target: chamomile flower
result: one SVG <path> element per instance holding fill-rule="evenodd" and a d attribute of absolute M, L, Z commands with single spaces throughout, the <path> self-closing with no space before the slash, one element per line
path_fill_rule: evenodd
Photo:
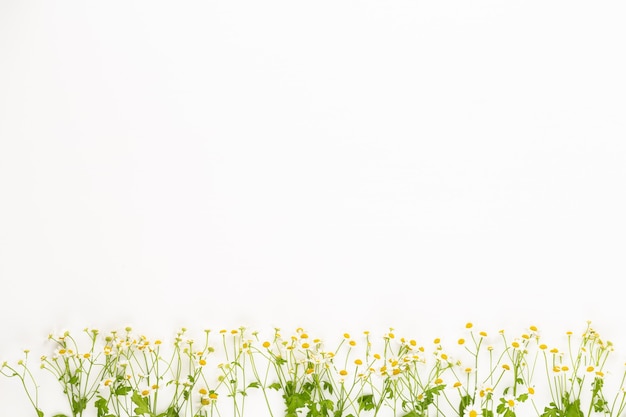
<path fill-rule="evenodd" d="M 481 412 L 480 408 L 473 405 L 470 405 L 464 410 L 463 417 L 477 417 L 482 416 L 482 412 Z"/>
<path fill-rule="evenodd" d="M 138 391 L 141 396 L 143 397 L 147 397 L 151 394 L 152 390 L 152 387 L 147 385 L 143 385 L 145 386 L 140 387 Z"/>
<path fill-rule="evenodd" d="M 514 411 L 516 404 L 517 404 L 515 398 L 511 395 L 506 395 L 501 401 L 504 403 L 505 407 L 512 411 Z"/>

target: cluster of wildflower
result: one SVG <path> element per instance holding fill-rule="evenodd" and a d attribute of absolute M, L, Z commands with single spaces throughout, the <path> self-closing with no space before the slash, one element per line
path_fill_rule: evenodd
<path fill-rule="evenodd" d="M 40 359 L 40 370 L 51 374 L 60 385 L 68 414 L 55 414 L 61 417 L 69 416 L 128 417 L 132 416 L 173 417 L 244 416 L 245 405 L 257 397 L 261 402 L 255 404 L 254 415 L 263 415 L 257 404 L 265 404 L 266 415 L 325 417 L 392 416 L 413 417 L 426 416 L 511 417 L 533 415 L 548 417 L 591 415 L 621 416 L 626 407 L 625 372 L 616 380 L 608 380 L 609 354 L 614 350 L 611 342 L 604 341 L 589 323 L 579 337 L 568 331 L 564 336 L 564 348 L 548 346 L 534 325 L 510 339 L 503 329 L 491 336 L 467 322 L 463 336 L 446 346 L 439 337 L 426 343 L 396 335 L 394 328 L 375 339 L 367 330 L 357 337 L 345 332 L 330 350 L 328 344 L 300 327 L 287 336 L 278 328 L 267 339 L 244 328 L 218 331 L 216 335 L 206 329 L 200 342 L 188 337 L 187 329 L 181 329 L 169 343 L 135 334 L 130 327 L 103 335 L 96 329 L 84 329 L 84 344 L 69 332 L 49 336 L 51 351 Z M 38 417 L 44 416 L 39 399 L 39 377 L 29 366 L 29 350 L 16 364 L 2 363 L 0 374 L 18 379 Z"/>

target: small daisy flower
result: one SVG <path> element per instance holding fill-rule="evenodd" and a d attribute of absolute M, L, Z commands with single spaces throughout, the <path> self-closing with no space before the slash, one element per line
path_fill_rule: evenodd
<path fill-rule="evenodd" d="M 464 410 L 463 417 L 477 417 L 482 416 L 482 412 L 481 412 L 480 408 L 471 405 Z"/>
<path fill-rule="evenodd" d="M 513 411 L 514 410 L 516 405 L 516 401 L 514 397 L 510 395 L 508 395 L 504 397 L 503 400 L 504 403 L 507 408 Z"/>
<path fill-rule="evenodd" d="M 147 397 L 151 394 L 152 390 L 152 388 L 151 387 L 146 385 L 140 388 L 139 393 L 142 397 Z"/>

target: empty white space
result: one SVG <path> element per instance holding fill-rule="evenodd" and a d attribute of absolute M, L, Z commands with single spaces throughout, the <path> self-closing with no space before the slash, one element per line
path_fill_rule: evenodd
<path fill-rule="evenodd" d="M 323 334 L 394 326 L 414 335 L 457 332 L 469 320 L 493 329 L 534 324 L 560 331 L 568 327 L 583 328 L 589 318 L 609 339 L 625 340 L 622 284 L 626 271 L 626 55 L 626 5 L 617 1 L 245 1 L 1 1 L 0 6 L 0 285 L 0 357 L 15 359 L 27 345 L 44 348 L 48 331 L 96 326 L 106 329 L 129 324 L 153 334 L 173 334 L 180 325 L 201 329 L 244 325 L 262 330 L 303 326 Z"/>

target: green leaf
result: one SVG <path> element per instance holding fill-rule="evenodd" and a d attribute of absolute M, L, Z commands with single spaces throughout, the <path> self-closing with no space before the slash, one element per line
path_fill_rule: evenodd
<path fill-rule="evenodd" d="M 320 411 L 324 416 L 328 414 L 326 412 L 334 410 L 334 404 L 332 400 L 328 399 L 324 400 L 320 400 Z"/>
<path fill-rule="evenodd" d="M 539 417 L 559 417 L 560 415 L 560 411 L 556 406 L 556 404 L 552 402 L 551 404 L 550 402 L 551 407 L 545 407 L 544 409 L 544 413 Z"/>
<path fill-rule="evenodd" d="M 270 384 L 268 388 L 273 389 L 277 391 L 278 391 L 282 388 L 281 387 L 280 383 L 276 382 L 271 384 Z"/>
<path fill-rule="evenodd" d="M 463 416 L 464 412 L 465 409 L 470 405 L 472 401 L 472 397 L 468 395 L 461 396 L 461 400 L 459 404 L 459 416 Z"/>
<path fill-rule="evenodd" d="M 250 383 L 247 387 L 248 388 L 260 388 L 260 386 L 261 386 L 259 382 L 254 382 Z"/>
<path fill-rule="evenodd" d="M 371 410 L 375 408 L 375 405 L 373 400 L 373 396 L 372 394 L 368 394 L 357 398 L 357 402 L 359 406 L 359 411 L 366 410 Z"/>
<path fill-rule="evenodd" d="M 139 415 L 144 414 L 151 414 L 148 402 L 146 398 L 142 397 L 139 393 L 135 391 L 132 396 L 131 399 L 134 404 L 138 406 L 135 408 L 134 412 Z"/>
<path fill-rule="evenodd" d="M 322 385 L 324 390 L 327 390 L 331 395 L 333 392 L 333 388 L 332 384 L 328 381 L 323 381 Z"/>
<path fill-rule="evenodd" d="M 174 406 L 170 406 L 166 411 L 157 415 L 156 417 L 180 417 L 180 416 Z M 200 414 L 196 414 L 195 416 L 200 416 Z"/>
<path fill-rule="evenodd" d="M 87 404 L 87 400 L 84 396 L 83 398 L 75 399 L 72 400 L 72 410 L 74 415 L 78 415 L 82 414 L 82 411 L 86 409 Z"/>
<path fill-rule="evenodd" d="M 105 417 L 108 413 L 109 409 L 108 408 L 108 401 L 104 398 L 100 396 L 99 396 L 97 400 L 94 403 L 95 408 L 96 406 L 97 412 L 97 416 L 100 417 Z"/>
<path fill-rule="evenodd" d="M 299 409 L 305 407 L 307 403 L 310 399 L 310 393 L 304 392 L 302 393 L 295 393 L 292 395 L 285 398 L 288 412 L 294 412 Z"/>
<path fill-rule="evenodd" d="M 124 396 L 131 392 L 132 390 L 132 388 L 127 386 L 123 386 L 117 388 L 113 391 L 114 395 L 119 396 Z"/>
<path fill-rule="evenodd" d="M 564 417 L 584 417 L 584 415 L 581 409 L 580 408 L 580 400 L 577 399 L 572 403 L 567 406 L 565 410 Z"/>

